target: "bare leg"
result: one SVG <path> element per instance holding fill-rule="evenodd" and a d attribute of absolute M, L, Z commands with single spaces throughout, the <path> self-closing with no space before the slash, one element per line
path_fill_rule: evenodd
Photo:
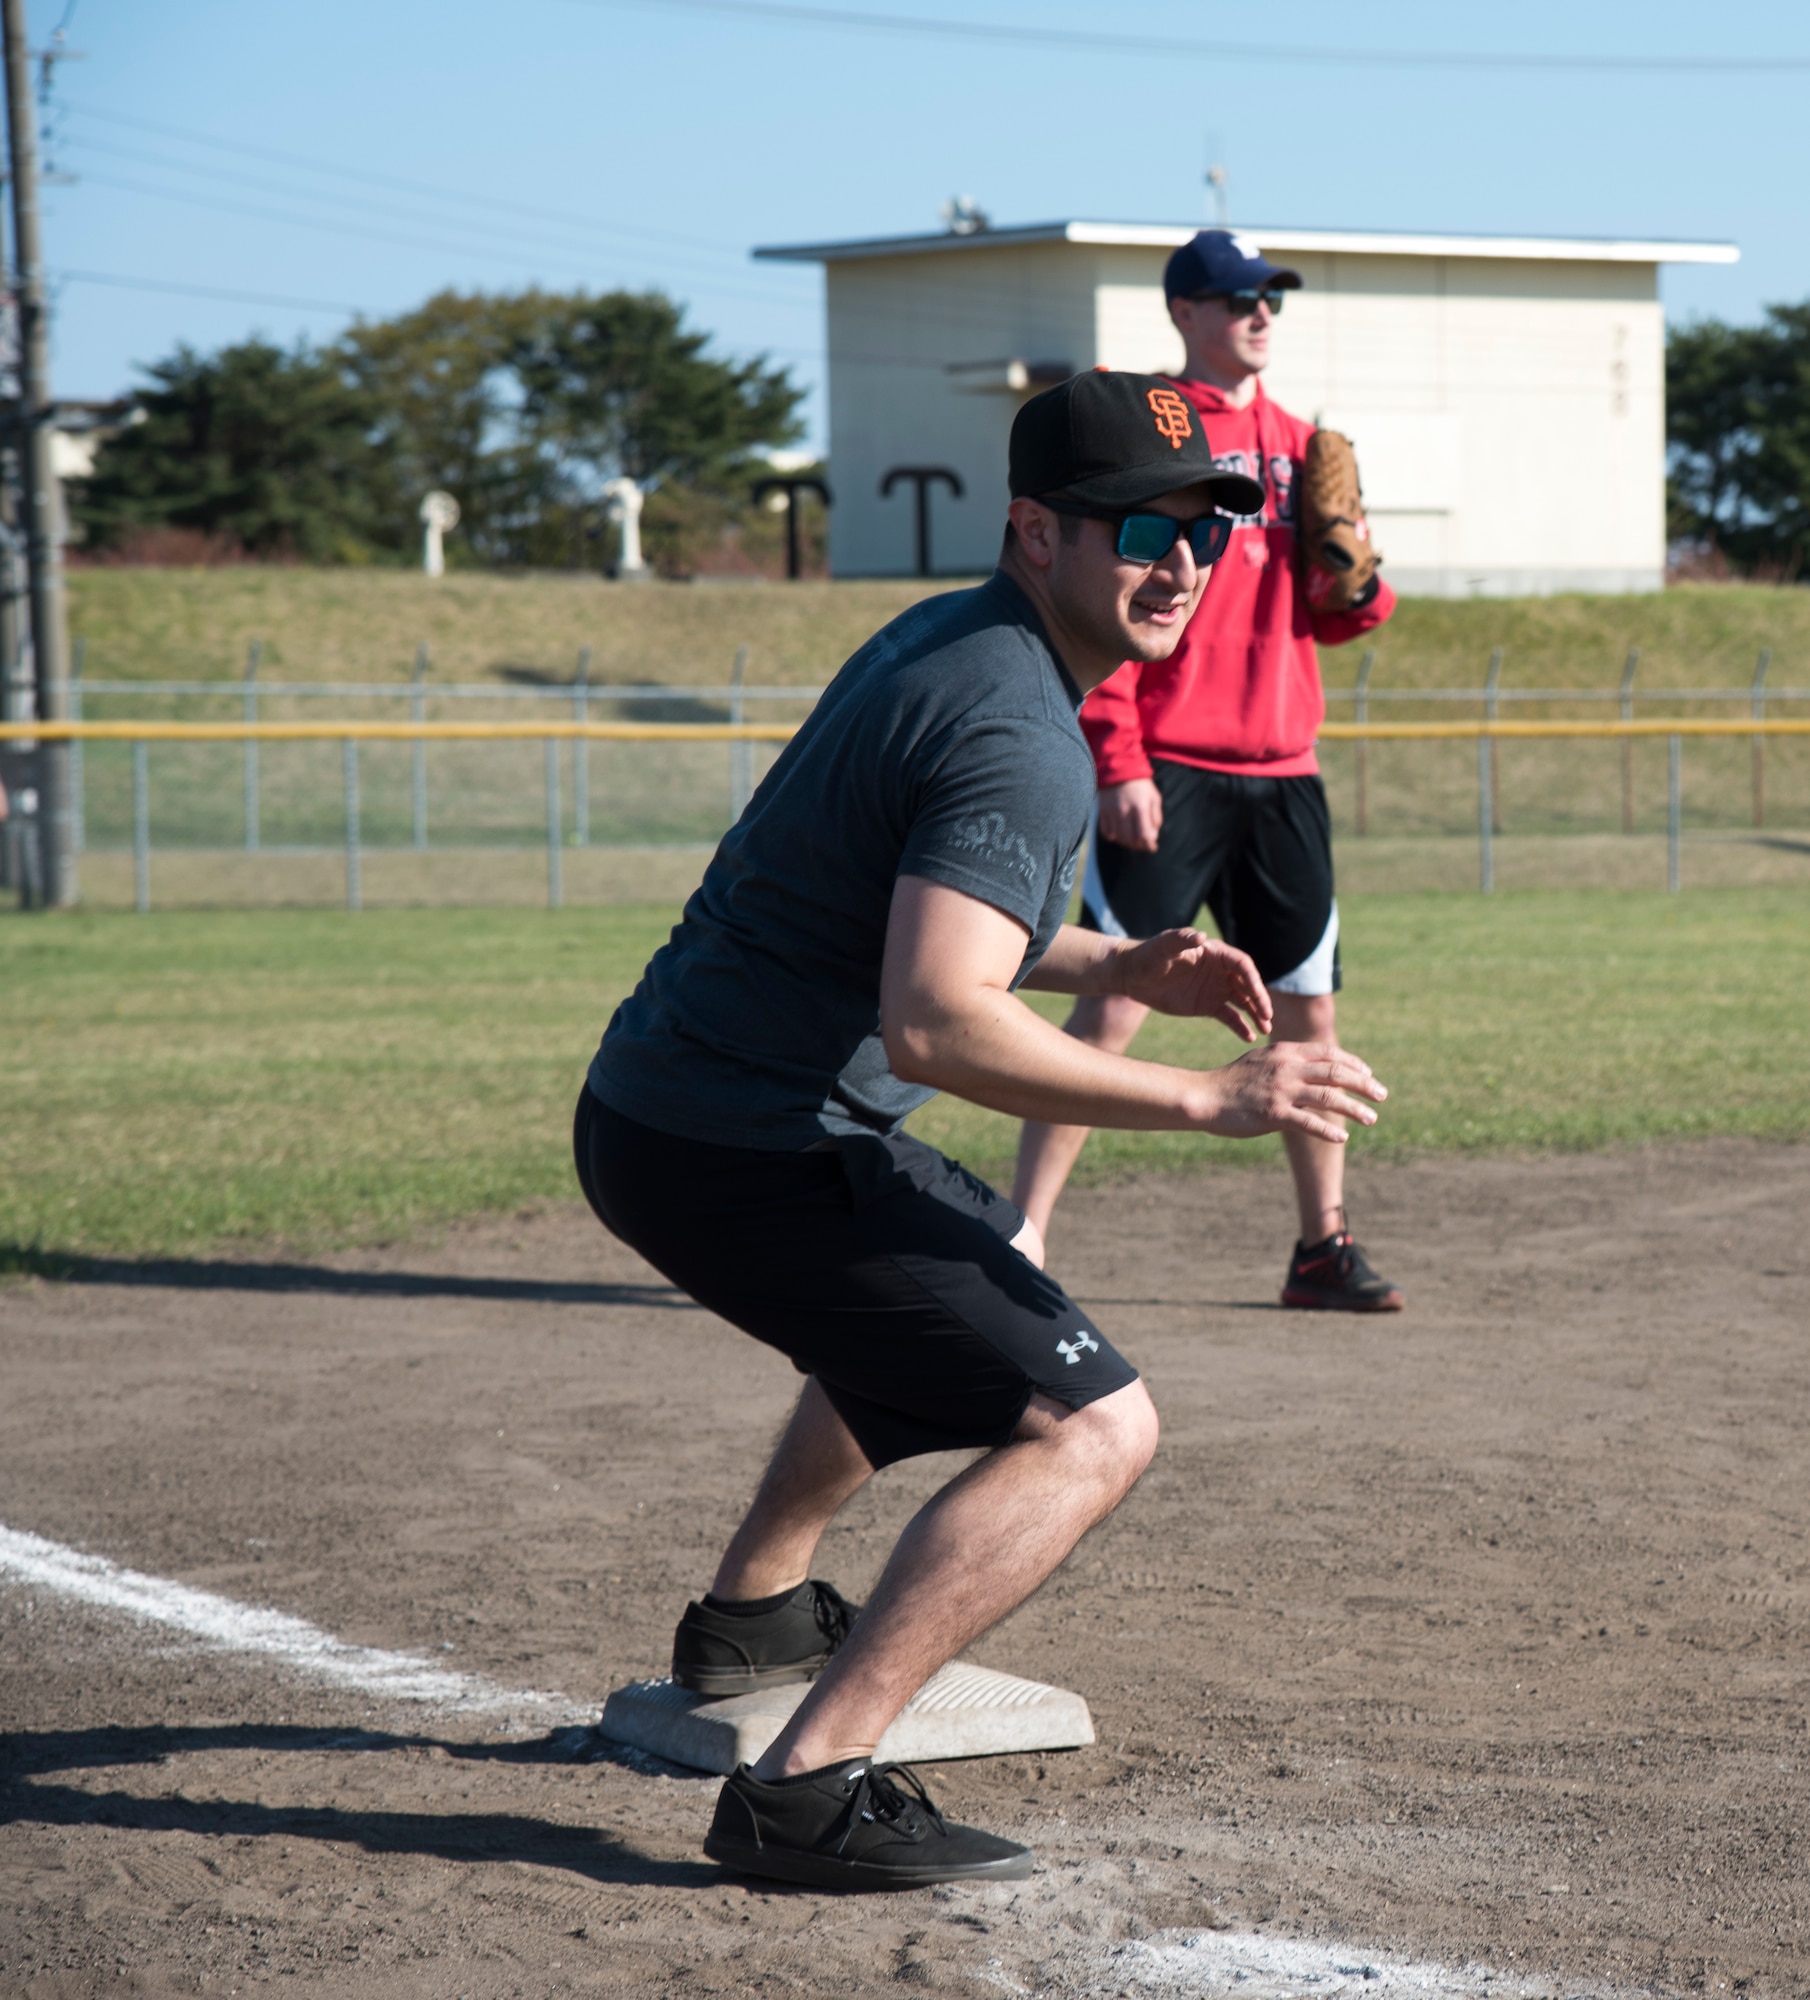
<path fill-rule="evenodd" d="M 1033 1592 L 1054 1570 L 1086 1532 L 1115 1508 L 1147 1466 L 1157 1440 L 1157 1416 L 1140 1381 L 1077 1411 L 1035 1395 L 1014 1439 L 971 1465 L 940 1491 L 907 1525 L 858 1623 L 781 1734 L 754 1767 L 755 1776 L 769 1780 L 871 1755 L 885 1729 L 929 1676 Z"/>
<path fill-rule="evenodd" d="M 1314 1245 L 1344 1226 L 1344 1146 L 1292 1130 L 1284 1134 L 1284 1143 L 1293 1176 L 1299 1212 L 1299 1233 L 1302 1244 Z M 1337 1041 L 1334 997 L 1272 993 L 1274 1016 L 1272 1041 Z"/>
<path fill-rule="evenodd" d="M 721 1600 L 746 1600 L 776 1595 L 804 1583 L 820 1536 L 845 1501 L 872 1475 L 873 1468 L 814 1377 L 808 1380 L 747 1514 L 720 1563 L 710 1591 Z"/>
<path fill-rule="evenodd" d="M 1012 1198 L 1038 1232 L 1040 1242 L 1048 1236 L 1053 1210 L 1091 1128 L 1027 1121 L 1022 1129 Z M 1120 995 L 1079 999 L 1064 1029 L 1069 1035 L 1112 1053 L 1123 1054 L 1130 1045 L 1150 1010 Z"/>

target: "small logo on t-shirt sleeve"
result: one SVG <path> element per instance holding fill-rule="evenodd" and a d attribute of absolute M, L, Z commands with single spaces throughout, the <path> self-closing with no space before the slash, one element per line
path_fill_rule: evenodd
<path fill-rule="evenodd" d="M 954 824 L 950 842 L 956 849 L 980 856 L 1023 877 L 1026 882 L 1035 885 L 1039 866 L 1023 835 L 1008 828 L 1002 813 L 993 811 Z"/>

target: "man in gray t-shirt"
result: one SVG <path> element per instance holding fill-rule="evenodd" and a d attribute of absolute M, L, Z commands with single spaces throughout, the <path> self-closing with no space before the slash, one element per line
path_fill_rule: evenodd
<path fill-rule="evenodd" d="M 1075 719 L 1082 695 L 1055 654 L 1023 589 L 1002 572 L 979 589 L 929 599 L 896 619 L 847 662 L 719 849 L 681 922 L 612 1022 L 590 1070 L 590 1088 L 604 1104 L 658 1129 L 700 1141 L 766 1150 L 798 1150 L 831 1135 L 894 1131 L 935 1089 L 899 1080 L 889 1068 L 879 1025 L 880 974 L 893 887 L 902 874 L 940 883 L 1007 913 L 1029 936 L 1015 984 L 1040 961 L 1064 920 L 1095 784 L 1091 754 Z"/>
<path fill-rule="evenodd" d="M 941 1819 L 913 1778 L 871 1761 L 880 1736 L 927 1677 L 1025 1598 L 1134 1485 L 1156 1446 L 1156 1417 L 1142 1382 L 1042 1266 L 1044 1247 L 1018 1210 L 899 1127 L 938 1088 L 1021 1117 L 1108 1126 L 1344 1136 L 1335 1115 L 1371 1122 L 1383 1092 L 1363 1063 L 1330 1046 L 1273 1044 L 1204 1074 L 1140 1062 L 1074 1041 L 1016 999 L 1015 989 L 1127 994 L 1168 1013 L 1215 1016 L 1251 1042 L 1271 1026 L 1270 1002 L 1248 957 L 1191 929 L 1119 940 L 1063 923 L 1095 780 L 1075 709 L 1124 658 L 1164 659 L 1185 629 L 1234 514 L 1262 504 L 1254 482 L 1216 471 L 1197 417 L 1162 379 L 1097 370 L 1028 401 L 1013 424 L 1007 542 L 988 584 L 914 607 L 850 659 L 722 844 L 672 936 L 608 1026 L 579 1102 L 574 1142 L 581 1185 L 605 1225 L 708 1308 L 788 1356 L 808 1380 L 786 1433 L 712 1583 L 675 1634 L 674 1677 L 707 1696 L 817 1679 L 772 1748 L 725 1783 L 705 1851 L 738 1871 L 827 1886 L 885 1888 L 1028 1873 L 1029 1850 Z M 807 1570 L 827 1522 L 879 1465 L 952 1447 L 984 1452 L 913 1518 L 862 1613 Z"/>

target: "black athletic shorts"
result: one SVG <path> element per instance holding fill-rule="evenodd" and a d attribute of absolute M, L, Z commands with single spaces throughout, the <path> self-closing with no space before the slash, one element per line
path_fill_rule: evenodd
<path fill-rule="evenodd" d="M 801 1373 L 815 1377 L 875 1467 L 931 1451 L 999 1445 L 1011 1437 L 1034 1392 L 1078 1409 L 1131 1383 L 1137 1374 L 1057 1284 L 1009 1245 L 1024 1221 L 1020 1211 L 946 1157 L 905 1136 L 844 1138 L 804 1152 L 769 1152 L 706 1144 L 658 1132 L 603 1105 L 586 1086 L 579 1096 L 573 1141 L 580 1184 L 603 1224 L 697 1302 L 790 1358 Z"/>
<path fill-rule="evenodd" d="M 1329 811 L 1319 776 L 1268 778 L 1224 773 L 1153 759 L 1153 775 L 1163 799 L 1163 821 L 1156 854 L 1142 853 L 1100 838 L 1097 825 L 1090 840 L 1081 916 L 1083 926 L 1112 935 L 1139 937 L 1193 924 L 1204 902 L 1223 939 L 1248 953 L 1270 990 L 1324 996 L 1341 986 Z"/>

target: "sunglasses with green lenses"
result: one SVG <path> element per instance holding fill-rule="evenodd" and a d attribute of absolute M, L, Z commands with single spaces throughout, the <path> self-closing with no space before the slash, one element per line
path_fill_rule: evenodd
<path fill-rule="evenodd" d="M 1117 526 L 1116 552 L 1123 560 L 1151 566 L 1165 559 L 1181 537 L 1187 536 L 1197 567 L 1205 568 L 1217 561 L 1227 547 L 1234 523 L 1230 516 L 1215 512 L 1184 520 L 1162 513 L 1098 508 L 1074 502 L 1046 499 L 1041 503 L 1060 513 L 1103 521 Z"/>

